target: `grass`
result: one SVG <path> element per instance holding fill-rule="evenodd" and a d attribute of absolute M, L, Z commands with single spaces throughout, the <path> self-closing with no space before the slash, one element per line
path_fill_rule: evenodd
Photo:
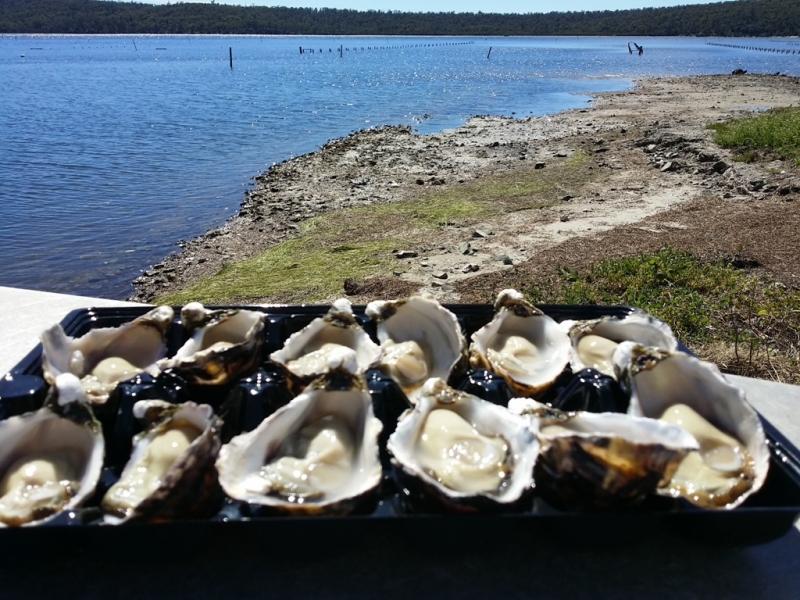
<path fill-rule="evenodd" d="M 771 109 L 757 116 L 734 120 L 726 123 L 709 125 L 715 132 L 715 141 L 723 147 L 736 149 L 740 160 L 751 162 L 758 159 L 764 152 L 775 153 L 782 157 L 794 160 L 796 164 L 800 164 L 800 108 L 792 107 L 788 108 Z"/>
<path fill-rule="evenodd" d="M 389 276 L 396 263 L 391 250 L 408 249 L 429 243 L 431 230 L 453 225 L 466 226 L 507 212 L 537 208 L 553 204 L 566 193 L 576 195 L 585 183 L 598 177 L 599 173 L 587 155 L 576 153 L 572 158 L 544 169 L 530 168 L 482 178 L 464 185 L 445 188 L 403 201 L 370 205 L 331 212 L 304 222 L 297 237 L 274 246 L 252 258 L 228 263 L 216 274 L 201 279 L 178 291 L 164 294 L 154 300 L 159 303 L 182 304 L 191 301 L 214 303 L 252 302 L 267 298 L 271 301 L 294 303 L 317 302 L 341 294 L 344 280 L 350 278 L 360 279 L 378 275 Z"/>
<path fill-rule="evenodd" d="M 717 363 L 724 371 L 800 384 L 800 291 L 766 283 L 724 262 L 701 262 L 690 253 L 665 247 L 656 252 L 618 259 L 601 260 L 580 271 L 561 267 L 551 279 L 531 286 L 526 292 L 535 303 L 600 304 L 620 304 L 637 306 L 670 324 L 676 336 L 699 356 Z"/>

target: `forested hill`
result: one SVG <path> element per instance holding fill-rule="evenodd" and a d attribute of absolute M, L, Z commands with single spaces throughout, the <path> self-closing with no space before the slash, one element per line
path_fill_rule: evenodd
<path fill-rule="evenodd" d="M 739 0 L 712 4 L 616 11 L 554 12 L 543 14 L 441 13 L 417 13 L 241 6 L 193 3 L 154 5 L 93 0 L 0 0 L 0 33 L 141 34 L 286 34 L 329 35 L 461 35 L 478 36 L 507 35 L 524 36 L 554 35 L 775 36 L 800 35 L 800 0 Z"/>

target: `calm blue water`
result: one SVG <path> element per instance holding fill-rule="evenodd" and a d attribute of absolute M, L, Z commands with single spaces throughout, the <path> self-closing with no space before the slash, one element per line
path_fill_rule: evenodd
<path fill-rule="evenodd" d="M 413 124 L 420 133 L 458 126 L 473 114 L 532 115 L 585 105 L 588 92 L 625 89 L 636 76 L 728 72 L 738 67 L 752 71 L 800 74 L 800 56 L 749 51 L 706 45 L 707 41 L 800 50 L 791 40 L 718 40 L 671 38 L 636 39 L 646 48 L 643 56 L 630 56 L 622 38 L 385 38 L 213 36 L 1 36 L 0 49 L 0 285 L 121 298 L 133 291 L 129 282 L 148 266 L 176 249 L 175 241 L 200 235 L 235 213 L 253 176 L 277 162 L 315 149 L 328 140 L 361 128 L 383 124 Z M 229 47 L 233 52 L 233 70 L 229 66 Z"/>

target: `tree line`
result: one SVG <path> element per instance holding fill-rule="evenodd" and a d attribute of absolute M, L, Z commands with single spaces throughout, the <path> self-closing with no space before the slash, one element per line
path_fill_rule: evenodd
<path fill-rule="evenodd" d="M 738 0 L 711 4 L 610 11 L 560 12 L 516 14 L 476 13 L 415 13 L 388 11 L 241 6 L 195 3 L 181 3 L 162 5 L 94 0 L 0 0 L 0 33 L 129 34 L 291 34 L 314 35 L 560 36 L 596 35 L 652 36 L 710 36 L 759 37 L 800 35 L 800 2 L 796 0 Z"/>

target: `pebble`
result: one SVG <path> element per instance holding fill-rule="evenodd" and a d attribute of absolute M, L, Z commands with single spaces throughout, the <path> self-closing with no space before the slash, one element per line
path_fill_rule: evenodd
<path fill-rule="evenodd" d="M 414 258 L 418 256 L 417 252 L 411 251 L 397 251 L 395 255 L 397 258 L 401 259 Z"/>
<path fill-rule="evenodd" d="M 468 242 L 463 242 L 459 244 L 458 249 L 459 253 L 463 254 L 464 255 L 468 255 L 472 253 L 472 247 L 470 243 Z"/>
<path fill-rule="evenodd" d="M 443 271 L 439 271 L 434 273 L 433 272 L 432 276 L 437 279 L 446 279 L 448 278 L 448 274 Z"/>

